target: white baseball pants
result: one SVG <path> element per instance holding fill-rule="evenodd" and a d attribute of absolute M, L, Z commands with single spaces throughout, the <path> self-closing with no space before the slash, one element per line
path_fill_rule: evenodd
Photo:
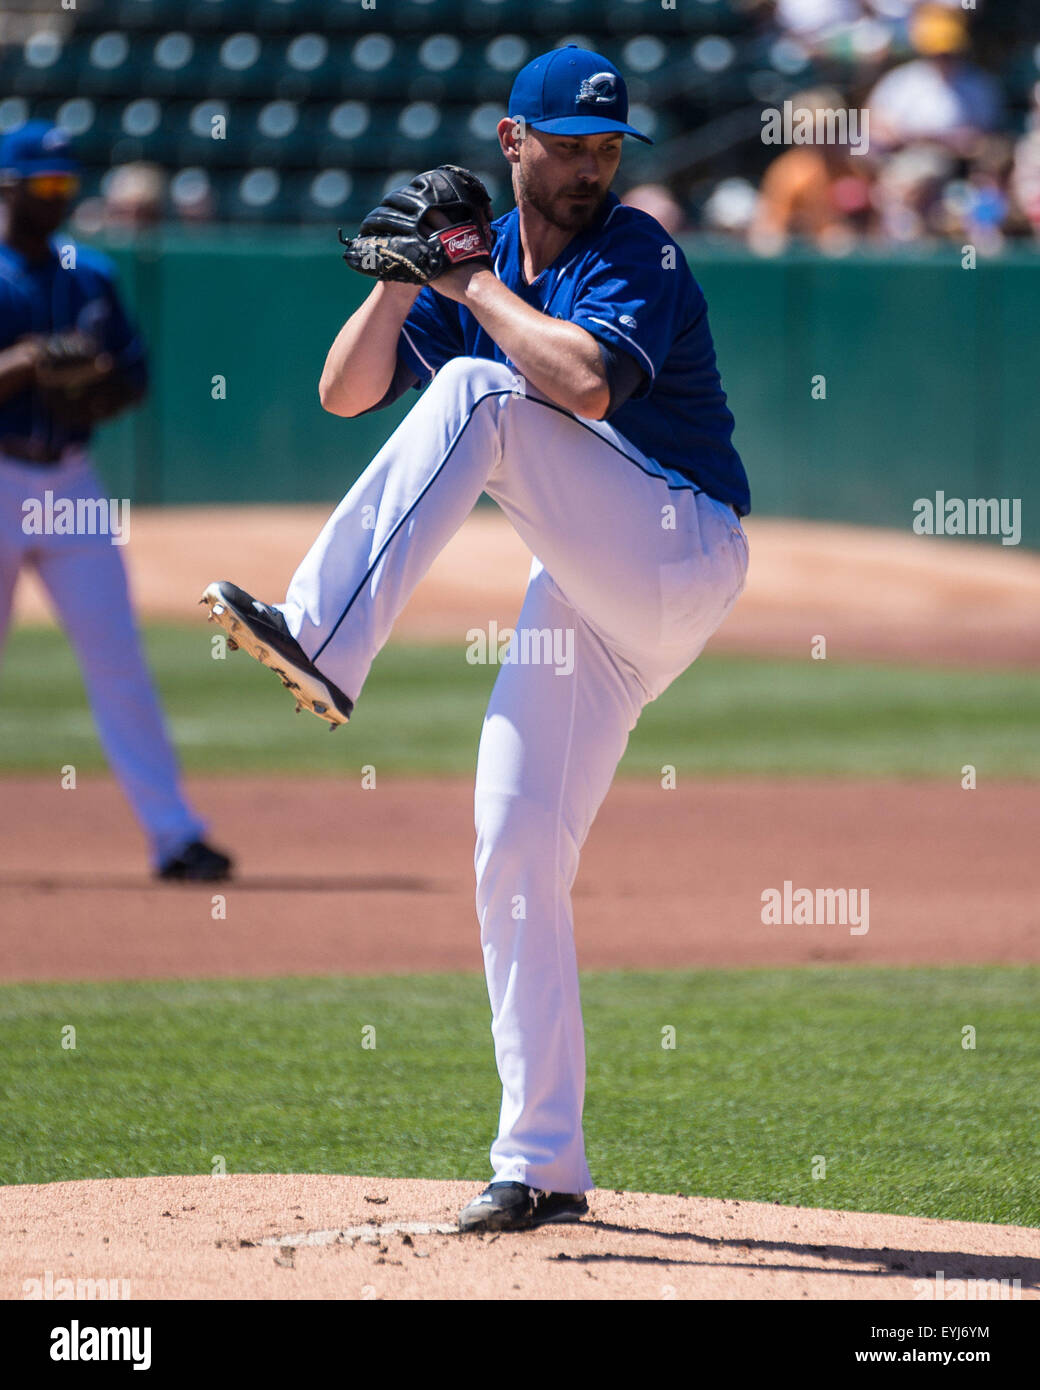
<path fill-rule="evenodd" d="M 580 1192 L 592 1187 L 581 1128 L 586 1065 L 570 897 L 582 846 L 641 710 L 687 668 L 736 602 L 746 580 L 747 542 L 734 511 L 640 454 L 607 423 L 576 418 L 519 381 L 508 367 L 486 359 L 458 358 L 445 365 L 330 518 L 293 578 L 282 610 L 293 634 L 319 669 L 355 700 L 399 612 L 432 562 L 486 489 L 536 556 L 514 642 L 519 658 L 502 665 L 484 721 L 476 777 L 476 894 L 498 1069 L 503 1088 L 499 1130 L 490 1153 L 495 1177 L 551 1191 Z"/>
<path fill-rule="evenodd" d="M 33 466 L 8 458 L 0 458 L 0 652 L 5 638 L 17 575 L 24 564 L 34 565 L 77 656 L 103 749 L 140 824 L 149 838 L 154 868 L 191 841 L 204 837 L 205 826 L 182 794 L 175 756 L 167 736 L 154 687 L 142 653 L 120 549 L 107 534 L 25 534 L 25 501 L 36 499 L 43 505 L 48 489 L 56 501 L 103 498 L 100 482 L 85 456 L 50 467 Z M 55 754 L 55 777 L 65 759 L 58 748 Z"/>

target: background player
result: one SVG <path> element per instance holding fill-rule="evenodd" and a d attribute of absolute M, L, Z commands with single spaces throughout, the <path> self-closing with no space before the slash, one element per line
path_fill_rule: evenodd
<path fill-rule="evenodd" d="M 83 247 L 52 239 L 70 211 L 78 187 L 77 166 L 62 130 L 34 121 L 7 135 L 0 146 L 0 171 L 7 224 L 0 247 L 0 648 L 5 634 L 18 573 L 23 564 L 33 564 L 77 653 L 103 748 L 151 844 L 153 866 L 162 879 L 218 880 L 228 876 L 231 860 L 205 843 L 204 824 L 182 794 L 177 767 L 137 636 L 120 549 L 107 533 L 41 534 L 25 527 L 27 501 L 89 501 L 103 496 L 87 450 L 95 426 L 141 400 L 147 390 L 146 350 L 123 310 L 108 262 Z"/>
<path fill-rule="evenodd" d="M 294 576 L 284 604 L 267 606 L 227 581 L 210 584 L 202 601 L 245 650 L 276 671 L 297 699 L 334 726 L 348 720 L 372 662 L 416 584 L 486 489 L 536 556 L 514 642 L 521 654 L 502 666 L 483 725 L 476 780 L 477 902 L 503 1102 L 491 1157 L 495 1180 L 460 1215 L 462 1230 L 508 1229 L 581 1218 L 591 1184 L 582 1131 L 585 1061 L 570 895 L 580 850 L 641 710 L 690 665 L 744 588 L 748 547 L 739 519 L 750 503 L 716 366 L 704 300 L 675 244 L 656 221 L 610 194 L 625 134 L 646 138 L 627 124 L 628 96 L 621 75 L 601 56 L 570 46 L 538 57 L 518 74 L 498 133 L 518 207 L 491 225 L 480 181 L 451 166 L 419 176 L 366 219 L 346 254 L 352 266 L 385 279 L 343 327 L 328 355 L 320 389 L 325 408 L 347 417 L 387 404 L 413 385 L 427 389 L 338 507 Z M 573 664 L 553 663 L 557 633 L 573 642 Z"/>

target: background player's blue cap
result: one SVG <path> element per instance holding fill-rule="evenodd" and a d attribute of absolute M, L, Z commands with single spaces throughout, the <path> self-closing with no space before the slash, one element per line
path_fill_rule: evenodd
<path fill-rule="evenodd" d="M 508 116 L 521 117 L 534 128 L 558 135 L 587 135 L 616 131 L 631 135 L 648 144 L 653 140 L 628 124 L 628 98 L 626 85 L 618 69 L 603 56 L 571 45 L 536 57 L 517 74 L 509 99 Z"/>
<path fill-rule="evenodd" d="M 65 131 L 47 122 L 38 120 L 29 122 L 6 134 L 0 144 L 0 173 L 24 177 L 36 174 L 67 173 L 79 173 L 79 166 L 72 153 L 69 138 Z"/>

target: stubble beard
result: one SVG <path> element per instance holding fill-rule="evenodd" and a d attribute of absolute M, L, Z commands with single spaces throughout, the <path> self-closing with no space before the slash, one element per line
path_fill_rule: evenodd
<path fill-rule="evenodd" d="M 518 166 L 518 199 L 528 203 L 551 225 L 563 231 L 574 233 L 580 232 L 592 222 L 600 209 L 606 196 L 606 190 L 594 201 L 577 204 L 569 203 L 566 197 L 550 196 L 525 174 L 523 168 Z"/>

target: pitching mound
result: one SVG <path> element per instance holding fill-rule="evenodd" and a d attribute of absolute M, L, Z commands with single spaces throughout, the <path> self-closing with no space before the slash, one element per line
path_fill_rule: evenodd
<path fill-rule="evenodd" d="M 1040 1231 L 1022 1228 L 821 1210 L 689 1197 L 598 1191 L 590 1196 L 590 1216 L 578 1224 L 493 1236 L 460 1236 L 455 1229 L 458 1210 L 478 1189 L 474 1183 L 397 1180 L 323 1175 L 240 1175 L 221 1178 L 189 1176 L 0 1187 L 0 1298 L 113 1296 L 134 1299 L 388 1299 L 401 1298 L 512 1299 L 799 1299 L 1040 1298 Z"/>

